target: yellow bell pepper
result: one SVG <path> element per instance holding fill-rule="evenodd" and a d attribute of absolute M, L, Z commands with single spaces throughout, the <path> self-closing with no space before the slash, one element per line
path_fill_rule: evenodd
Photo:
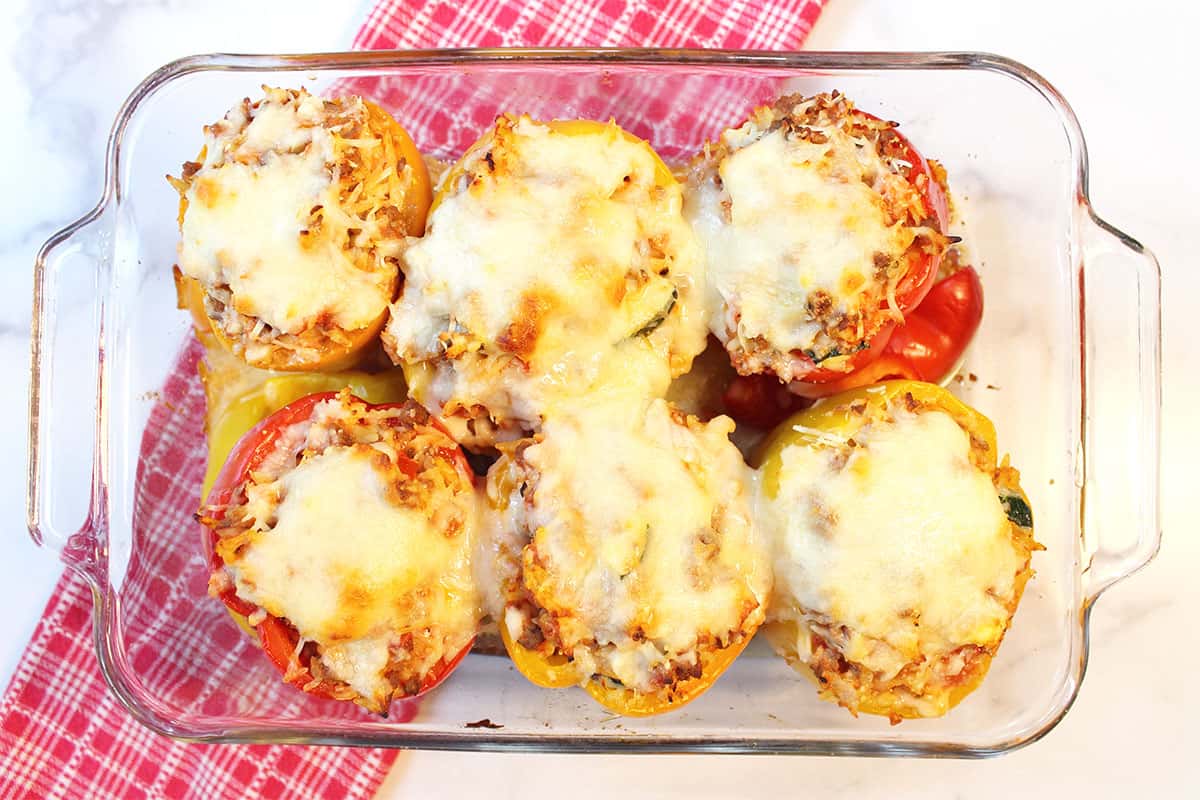
<path fill-rule="evenodd" d="M 990 420 L 938 385 L 910 380 L 884 382 L 847 391 L 824 399 L 808 409 L 798 412 L 776 427 L 761 444 L 751 459 L 751 466 L 763 470 L 765 487 L 770 497 L 775 498 L 779 489 L 778 466 L 783 449 L 794 444 L 817 446 L 830 441 L 843 442 L 853 436 L 867 417 L 861 409 L 883 410 L 896 401 L 911 397 L 914 407 L 934 408 L 948 414 L 971 436 L 974 452 L 984 460 L 976 464 L 990 473 L 995 471 L 997 455 L 995 429 Z"/>
<path fill-rule="evenodd" d="M 850 390 L 824 399 L 808 409 L 797 413 L 776 427 L 762 443 L 751 460 L 751 465 L 761 470 L 764 489 L 768 498 L 778 497 L 783 450 L 794 445 L 817 447 L 841 444 L 854 436 L 867 420 L 897 403 L 912 410 L 933 409 L 950 415 L 970 437 L 972 463 L 991 477 L 1003 507 L 1014 529 L 1014 540 L 1029 551 L 1043 549 L 1033 538 L 1032 519 L 1028 498 L 1020 487 L 1018 471 L 1008 465 L 1007 458 L 999 464 L 995 429 L 990 420 L 938 385 L 918 381 L 896 380 Z M 930 716 L 905 696 L 890 692 L 883 692 L 876 696 L 862 698 L 857 708 L 859 712 L 888 716 L 894 720 Z M 798 635 L 795 622 L 779 620 L 767 623 L 762 630 L 776 650 L 811 678 L 804 656 L 793 651 Z M 986 675 L 991 653 L 983 666 L 960 684 L 951 688 L 941 700 L 940 713 L 945 713 L 975 689 Z M 1019 598 L 1031 573 L 1027 568 L 1017 575 L 1015 597 Z"/>
<path fill-rule="evenodd" d="M 738 642 L 714 652 L 705 652 L 700 655 L 702 668 L 700 677 L 684 680 L 657 692 L 641 692 L 630 689 L 598 676 L 593 676 L 583 681 L 583 688 L 596 701 L 613 712 L 626 716 L 650 716 L 677 709 L 703 694 L 747 646 L 750 639 L 744 638 Z M 552 654 L 526 648 L 512 640 L 506 625 L 502 623 L 500 627 L 502 641 L 510 657 L 521 674 L 532 683 L 542 688 L 562 688 L 579 685 L 582 677 L 570 659 L 556 652 Z"/>
<path fill-rule="evenodd" d="M 576 685 L 580 682 L 578 671 L 570 660 L 559 654 L 547 655 L 537 651 L 528 649 L 511 639 L 507 626 L 501 621 L 499 626 L 502 642 L 519 672 L 531 682 L 540 687 L 547 688 L 563 688 Z"/>
<path fill-rule="evenodd" d="M 584 688 L 595 700 L 608 709 L 624 716 L 649 716 L 675 710 L 695 699 L 708 690 L 721 674 L 727 669 L 750 642 L 750 637 L 744 637 L 739 641 L 715 651 L 701 651 L 701 676 L 678 682 L 666 689 L 650 693 L 636 691 L 600 678 L 592 678 Z"/>
<path fill-rule="evenodd" d="M 407 168 L 409 182 L 397 207 L 407 235 L 419 236 L 423 233 L 432 199 L 432 186 L 424 159 L 406 130 L 386 110 L 366 100 L 367 128 L 384 141 L 388 170 Z M 313 360 L 298 364 L 270 356 L 252 366 L 283 371 L 333 373 L 359 366 L 389 319 L 386 307 L 371 323 L 362 328 L 347 332 L 349 337 L 343 344 L 330 347 Z M 219 326 L 211 326 L 203 305 L 204 289 L 198 281 L 183 276 L 176 267 L 176 284 L 180 307 L 192 312 L 198 336 L 210 350 L 217 345 L 234 354 L 234 344 Z M 188 207 L 185 183 L 171 178 L 172 183 L 180 192 L 178 211 L 178 225 L 182 228 Z M 207 146 L 200 150 L 197 161 L 204 163 Z M 400 280 L 394 279 L 391 284 L 393 293 Z"/>

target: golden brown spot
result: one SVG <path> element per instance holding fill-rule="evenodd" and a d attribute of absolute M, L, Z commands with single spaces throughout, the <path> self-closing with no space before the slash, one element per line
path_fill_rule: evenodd
<path fill-rule="evenodd" d="M 524 362 L 529 362 L 535 349 L 547 315 L 553 304 L 553 296 L 547 293 L 540 293 L 536 290 L 528 290 L 522 293 L 514 313 L 514 319 L 503 334 L 498 338 L 497 343 L 501 349 L 516 356 Z"/>
<path fill-rule="evenodd" d="M 422 595 L 428 594 L 427 587 L 419 587 L 414 592 L 396 591 L 391 597 L 392 606 L 398 619 L 413 618 L 420 613 Z M 405 649 L 411 649 L 410 643 Z M 411 634 L 406 635 L 411 641 Z"/>
<path fill-rule="evenodd" d="M 607 288 L 606 295 L 613 307 L 619 307 L 626 295 L 628 287 L 626 277 L 622 275 L 614 278 Z"/>
<path fill-rule="evenodd" d="M 196 199 L 202 204 L 209 207 L 213 207 L 218 203 L 221 193 L 218 181 L 214 177 L 206 176 L 194 182 L 193 185 Z"/>
<path fill-rule="evenodd" d="M 348 576 L 348 580 L 343 584 L 339 599 L 339 607 L 346 609 L 359 610 L 366 609 L 372 602 L 372 595 L 364 586 L 361 580 L 357 579 L 357 576 Z"/>
<path fill-rule="evenodd" d="M 855 272 L 846 272 L 841 276 L 840 283 L 840 289 L 842 294 L 853 294 L 858 292 L 866 282 L 865 278 L 861 273 Z"/>
<path fill-rule="evenodd" d="M 836 530 L 838 522 L 837 513 L 823 502 L 821 496 L 814 492 L 808 495 L 808 505 L 810 513 L 810 519 L 815 533 L 825 539 L 830 539 Z"/>

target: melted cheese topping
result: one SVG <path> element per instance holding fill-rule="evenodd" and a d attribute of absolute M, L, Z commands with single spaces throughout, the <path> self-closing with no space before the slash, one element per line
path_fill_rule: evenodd
<path fill-rule="evenodd" d="M 782 450 L 777 496 L 770 498 L 763 518 L 775 536 L 776 589 L 772 617 L 799 622 L 802 640 L 814 629 L 837 647 L 845 659 L 889 678 L 911 663 L 934 660 L 967 643 L 987 648 L 997 645 L 1007 627 L 1015 592 L 1014 577 L 1024 566 L 1026 555 L 1015 548 L 1007 519 L 991 477 L 969 462 L 970 440 L 954 419 L 944 412 L 929 410 L 914 414 L 897 410 L 893 421 L 871 423 L 854 434 L 855 447 L 813 448 L 796 444 Z M 800 641 L 794 650 L 802 656 L 810 651 L 806 641 Z"/>
<path fill-rule="evenodd" d="M 726 157 L 719 166 L 724 192 L 709 184 L 700 189 L 692 220 L 705 245 L 710 268 L 710 325 L 716 335 L 728 338 L 727 325 L 732 322 L 737 336 L 747 340 L 761 336 L 781 351 L 812 350 L 823 327 L 808 312 L 808 295 L 817 288 L 826 291 L 841 310 L 880 302 L 874 276 L 876 252 L 896 257 L 906 250 L 913 236 L 898 224 L 889 226 L 879 196 L 861 178 L 866 166 L 850 159 L 847 178 L 830 179 L 836 167 L 826 155 L 828 146 L 787 141 L 781 129 Z M 730 199 L 728 223 L 722 217 L 722 199 Z M 737 320 L 729 319 L 729 309 L 736 309 Z"/>
<path fill-rule="evenodd" d="M 329 128 L 323 100 L 303 92 L 298 99 L 274 89 L 262 103 L 234 108 L 221 123 L 206 129 L 204 161 L 184 194 L 187 205 L 178 254 L 181 272 L 210 288 L 229 286 L 234 311 L 257 319 L 283 333 L 298 333 L 319 322 L 330 321 L 347 331 L 366 327 L 385 311 L 396 275 L 396 266 L 364 269 L 353 249 L 346 247 L 348 229 L 370 225 L 341 211 L 334 137 Z M 353 99 L 355 111 L 365 115 L 361 100 Z M 316 207 L 323 209 L 315 226 L 313 214 Z"/>
<path fill-rule="evenodd" d="M 658 158 L 644 142 L 630 140 L 614 125 L 564 133 L 525 118 L 505 118 L 466 158 L 459 183 L 444 188 L 425 237 L 404 253 L 405 290 L 393 307 L 384 340 L 396 361 L 434 365 L 436 375 L 412 382 L 415 396 L 433 411 L 451 416 L 454 409 L 481 406 L 499 423 L 512 418 L 527 430 L 560 398 L 582 394 L 595 385 L 623 381 L 636 374 L 656 394 L 703 349 L 705 334 L 700 305 L 699 249 L 681 211 L 682 194 L 675 182 L 664 183 Z M 628 369 L 630 358 L 638 361 L 636 371 Z"/>
<path fill-rule="evenodd" d="M 310 419 L 288 428 L 246 486 L 244 503 L 238 507 L 239 532 L 217 544 L 238 596 L 293 624 L 302 641 L 316 641 L 323 674 L 347 684 L 373 708 L 385 708 L 400 680 L 407 692 L 411 676 L 423 676 L 441 660 L 451 660 L 474 636 L 481 605 L 471 569 L 471 548 L 477 510 L 475 493 L 455 471 L 453 480 L 429 467 L 415 479 L 394 462 L 397 444 L 372 432 L 371 425 L 389 425 L 341 398 L 317 404 Z M 448 440 L 438 432 L 419 434 L 412 446 L 435 447 Z M 402 412 L 389 412 L 394 424 L 405 424 Z M 297 452 L 309 453 L 294 467 Z"/>
<path fill-rule="evenodd" d="M 895 266 L 913 243 L 916 229 L 889 211 L 885 197 L 895 191 L 889 184 L 904 180 L 893 173 L 872 141 L 856 139 L 839 124 L 808 124 L 797 134 L 771 109 L 762 109 L 740 128 L 725 131 L 716 150 L 715 174 L 702 172 L 689 186 L 686 212 L 707 252 L 709 325 L 714 335 L 733 349 L 752 352 L 765 346 L 781 354 L 803 352 L 818 360 L 846 352 L 875 332 L 880 307 L 887 304 L 899 274 Z M 800 114 L 814 100 L 798 106 Z"/>
<path fill-rule="evenodd" d="M 516 580 L 517 574 L 510 554 L 518 552 L 522 545 L 514 520 L 520 500 L 519 493 L 509 498 L 502 509 L 491 502 L 487 493 L 480 493 L 478 507 L 478 523 L 475 527 L 472 545 L 472 568 L 475 582 L 478 589 L 483 612 L 489 624 L 496 624 L 504 616 L 505 594 L 504 583 Z"/>
<path fill-rule="evenodd" d="M 645 691 L 654 690 L 654 670 L 664 670 L 670 662 L 695 663 L 696 649 L 729 643 L 735 634 L 751 635 L 761 620 L 771 580 L 765 550 L 754 538 L 744 481 L 748 472 L 727 436 L 734 426 L 725 416 L 703 425 L 693 418 L 685 425 L 673 418 L 666 401 L 654 400 L 642 417 L 631 415 L 628 404 L 584 404 L 570 415 L 547 419 L 541 440 L 524 451 L 523 459 L 533 473 L 526 498 L 511 497 L 512 529 L 532 534 L 521 558 L 521 580 L 537 604 L 555 615 L 561 651 L 572 654 L 583 683 L 598 672 Z M 512 607 L 504 619 L 514 640 L 520 639 L 524 618 Z"/>

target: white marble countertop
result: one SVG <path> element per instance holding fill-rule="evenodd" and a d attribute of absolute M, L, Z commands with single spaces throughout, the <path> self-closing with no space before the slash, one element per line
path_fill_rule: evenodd
<path fill-rule="evenodd" d="M 1193 493 L 1191 456 L 1200 442 L 1195 343 L 1184 330 L 1189 302 L 1200 297 L 1196 254 L 1200 239 L 1200 152 L 1192 138 L 1200 123 L 1195 97 L 1194 33 L 1200 26 L 1200 10 L 1173 0 L 1062 2 L 1015 0 L 985 4 L 946 0 L 903 4 L 880 0 L 833 0 L 807 43 L 811 49 L 985 50 L 1013 57 L 1041 72 L 1068 97 L 1087 135 L 1092 167 L 1091 197 L 1099 213 L 1140 239 L 1158 254 L 1164 273 L 1164 360 L 1163 549 L 1154 564 L 1105 595 L 1093 614 L 1091 659 L 1081 695 L 1066 719 L 1047 738 L 1015 754 L 985 762 L 712 756 L 614 757 L 401 753 L 380 797 L 528 796 L 528 785 L 571 786 L 573 797 L 639 793 L 715 797 L 802 790 L 815 796 L 890 797 L 928 794 L 971 797 L 1050 796 L 1196 796 L 1200 781 L 1190 764 L 1200 694 L 1174 688 L 1190 680 L 1200 656 L 1200 638 L 1190 614 L 1200 600 L 1200 539 L 1182 501 Z M 0 461 L 0 518 L 9 551 L 0 570 L 0 686 L 6 683 L 60 570 L 57 562 L 27 540 L 24 521 L 24 459 L 31 267 L 37 247 L 52 231 L 92 207 L 100 192 L 103 144 L 118 105 L 141 78 L 160 64 L 190 53 L 336 50 L 347 47 L 367 3 L 289 0 L 285 25 L 272 20 L 271 4 L 228 0 L 59 0 L 9 0 L 0 30 L 0 85 L 6 86 L 14 122 L 0 128 L 5 153 L 4 187 L 36 186 L 37 192 L 0 192 L 0 367 L 16 380 L 0 398 L 0 439 L 10 442 L 10 456 Z"/>

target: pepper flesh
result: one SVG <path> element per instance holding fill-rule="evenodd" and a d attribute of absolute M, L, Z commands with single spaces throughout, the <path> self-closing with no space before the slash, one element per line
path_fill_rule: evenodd
<path fill-rule="evenodd" d="M 626 716 L 649 716 L 675 710 L 694 700 L 707 691 L 748 645 L 751 637 L 746 637 L 714 652 L 703 651 L 700 655 L 701 667 L 701 676 L 677 682 L 667 689 L 652 693 L 634 691 L 625 687 L 612 684 L 605 679 L 594 677 L 583 687 L 596 701 L 613 712 Z"/>
<path fill-rule="evenodd" d="M 506 650 L 519 672 L 531 682 L 540 687 L 547 688 L 565 688 L 579 683 L 578 673 L 571 662 L 565 657 L 559 654 L 547 655 L 535 650 L 529 649 L 512 640 L 506 625 L 502 621 L 499 626 L 502 641 Z"/>

